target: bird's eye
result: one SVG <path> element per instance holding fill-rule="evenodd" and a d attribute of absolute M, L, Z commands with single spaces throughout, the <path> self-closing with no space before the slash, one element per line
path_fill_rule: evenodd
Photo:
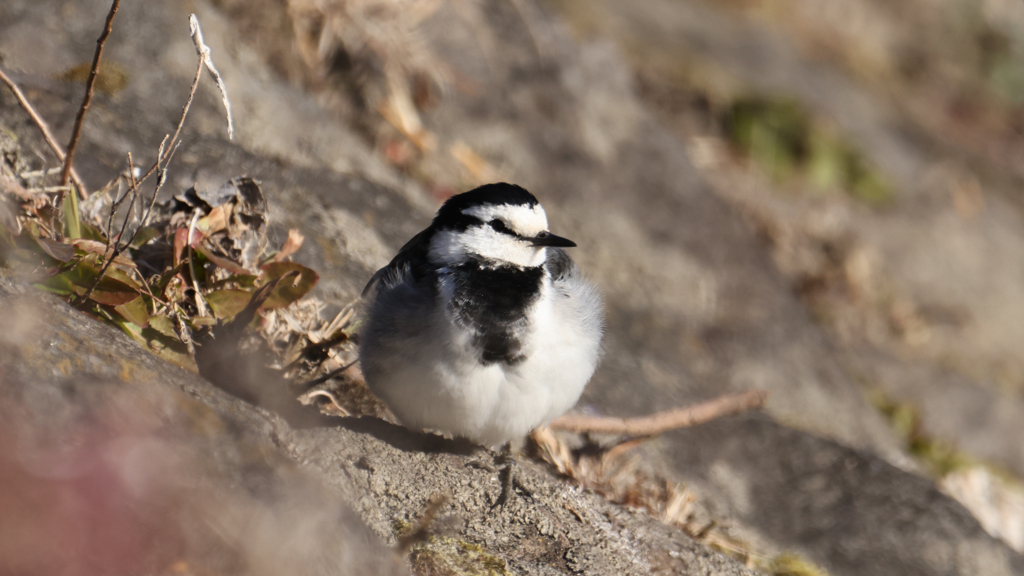
<path fill-rule="evenodd" d="M 500 232 L 504 233 L 509 231 L 505 223 L 499 219 L 494 219 L 488 223 L 496 232 Z"/>

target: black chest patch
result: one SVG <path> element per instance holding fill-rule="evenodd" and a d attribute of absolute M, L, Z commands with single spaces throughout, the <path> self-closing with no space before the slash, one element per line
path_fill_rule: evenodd
<path fill-rule="evenodd" d="M 475 261 L 471 261 L 452 269 L 450 276 L 454 283 L 454 294 L 448 308 L 459 326 L 474 331 L 473 342 L 483 364 L 502 362 L 512 365 L 522 362 L 525 358 L 522 354 L 522 337 L 528 327 L 526 312 L 539 297 L 543 275 L 543 267 L 521 268 L 512 266 L 490 267 Z"/>

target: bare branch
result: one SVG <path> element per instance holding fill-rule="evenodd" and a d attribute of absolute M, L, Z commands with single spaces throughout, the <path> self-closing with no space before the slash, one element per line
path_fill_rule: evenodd
<path fill-rule="evenodd" d="M 86 92 L 76 117 L 63 166 L 61 177 L 61 185 L 67 185 L 72 167 L 75 151 L 80 137 L 85 115 L 90 105 L 94 92 L 94 87 L 99 71 L 99 65 L 105 43 L 112 30 L 112 22 L 120 4 L 120 0 L 114 0 L 107 16 L 104 29 L 97 41 L 97 45 L 86 84 Z M 63 200 L 63 194 L 59 199 Z"/>
<path fill-rule="evenodd" d="M 28 114 L 32 120 L 40 130 L 49 146 L 62 164 L 65 160 L 66 156 L 62 147 L 57 142 L 50 130 L 47 124 L 34 109 L 16 83 L 0 69 L 0 79 L 14 94 L 20 105 Z M 86 190 L 80 178 L 75 170 L 71 167 L 70 176 L 72 181 L 83 199 L 87 198 Z"/>
<path fill-rule="evenodd" d="M 637 418 L 595 417 L 571 414 L 562 416 L 551 423 L 550 428 L 575 432 L 586 432 L 616 434 L 635 436 L 652 436 L 674 429 L 692 427 L 725 416 L 763 407 L 768 397 L 768 391 L 754 390 L 740 393 L 725 395 L 700 404 L 673 409 Z"/>
<path fill-rule="evenodd" d="M 228 111 L 229 137 L 233 136 L 233 125 L 230 114 L 230 105 L 219 74 L 213 66 L 212 62 L 209 58 L 210 49 L 204 44 L 200 27 L 197 19 L 193 13 L 189 19 L 191 33 L 200 59 L 190 90 L 174 132 L 169 139 L 165 137 L 162 143 L 156 161 L 138 181 L 140 185 L 144 182 L 155 172 L 159 170 L 166 170 L 166 167 L 177 148 L 179 137 L 186 118 L 198 88 L 204 66 L 211 70 L 217 80 L 222 92 L 222 98 L 225 106 Z"/>
<path fill-rule="evenodd" d="M 197 52 L 202 62 L 210 72 L 216 82 L 221 94 L 222 103 L 225 108 L 228 125 L 228 134 L 229 140 L 233 138 L 234 131 L 230 103 L 227 93 L 226 87 L 220 74 L 214 65 L 210 55 L 211 51 L 204 41 L 198 20 L 195 14 L 191 14 L 189 20 L 191 33 Z"/>

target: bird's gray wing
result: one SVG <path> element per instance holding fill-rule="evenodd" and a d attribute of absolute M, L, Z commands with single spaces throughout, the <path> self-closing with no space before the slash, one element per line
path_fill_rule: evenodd
<path fill-rule="evenodd" d="M 574 262 L 567 252 L 559 248 L 548 247 L 547 249 L 547 256 L 545 265 L 553 281 L 565 279 L 574 276 L 578 273 L 578 269 Z"/>
<path fill-rule="evenodd" d="M 406 243 L 389 263 L 374 273 L 362 292 L 364 298 L 378 282 L 383 281 L 387 286 L 403 280 L 411 274 L 414 281 L 418 280 L 428 273 L 427 253 L 433 229 L 427 228 L 416 235 Z"/>
<path fill-rule="evenodd" d="M 575 324 L 583 333 L 593 335 L 595 341 L 600 339 L 600 334 L 604 331 L 605 322 L 602 298 L 596 287 L 587 280 L 569 255 L 563 249 L 548 247 L 545 265 L 551 275 L 554 292 L 563 299 L 561 309 L 565 314 L 565 318 Z"/>

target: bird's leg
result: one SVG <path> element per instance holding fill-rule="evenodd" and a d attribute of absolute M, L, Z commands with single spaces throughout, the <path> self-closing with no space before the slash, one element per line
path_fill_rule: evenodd
<path fill-rule="evenodd" d="M 491 509 L 507 504 L 511 494 L 517 489 L 529 497 L 532 497 L 531 492 L 516 479 L 515 474 L 516 462 L 512 454 L 510 442 L 504 444 L 498 453 L 494 461 L 499 470 L 499 477 L 502 487 L 501 492 Z"/>

